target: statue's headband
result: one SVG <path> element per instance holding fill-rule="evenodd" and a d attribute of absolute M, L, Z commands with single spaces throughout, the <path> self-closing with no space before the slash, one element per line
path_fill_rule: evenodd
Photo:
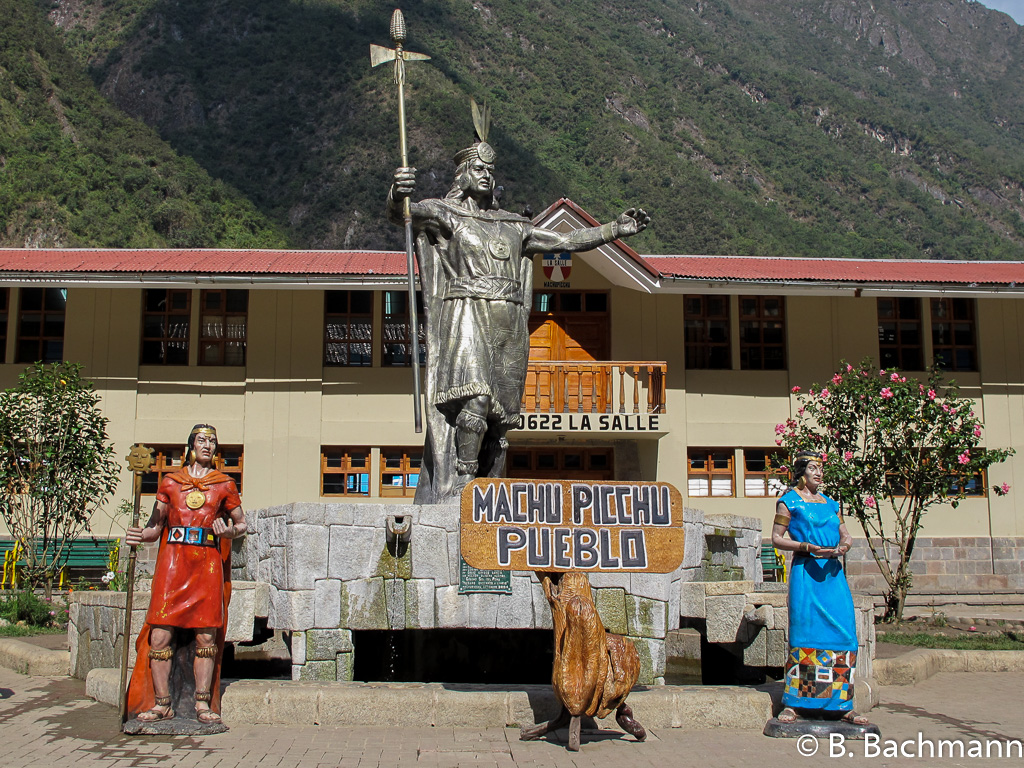
<path fill-rule="evenodd" d="M 457 167 L 469 161 L 479 159 L 485 163 L 489 164 L 493 164 L 496 158 L 496 154 L 493 148 L 487 143 L 482 141 L 476 143 L 469 147 L 459 151 L 454 157 L 454 162 Z"/>
<path fill-rule="evenodd" d="M 208 426 L 197 426 L 191 431 L 190 436 L 194 436 L 199 434 L 203 434 L 212 437 L 216 440 L 217 438 L 217 434 L 215 428 Z"/>

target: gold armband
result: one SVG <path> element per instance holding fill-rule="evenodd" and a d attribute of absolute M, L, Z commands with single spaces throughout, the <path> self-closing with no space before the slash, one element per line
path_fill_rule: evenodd
<path fill-rule="evenodd" d="M 774 524 L 781 525 L 788 528 L 789 523 L 791 518 L 788 516 L 780 514 L 776 514 L 774 520 Z"/>
<path fill-rule="evenodd" d="M 195 655 L 198 658 L 216 658 L 218 650 L 216 646 L 196 646 Z"/>
<path fill-rule="evenodd" d="M 148 655 L 151 660 L 164 661 L 169 661 L 174 656 L 174 649 L 169 646 L 163 649 L 150 649 Z"/>
<path fill-rule="evenodd" d="M 809 553 L 810 549 L 810 544 L 807 542 L 800 542 L 799 551 L 805 553 Z"/>

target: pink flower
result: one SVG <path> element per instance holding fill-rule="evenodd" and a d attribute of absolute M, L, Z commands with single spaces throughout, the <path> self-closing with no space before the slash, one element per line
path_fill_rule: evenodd
<path fill-rule="evenodd" d="M 958 462 L 963 465 L 969 464 L 970 459 L 969 455 L 969 451 L 966 451 L 958 456 Z"/>
<path fill-rule="evenodd" d="M 854 454 L 850 451 L 846 451 L 845 453 L 844 451 L 844 460 L 849 461 L 853 459 Z"/>
<path fill-rule="evenodd" d="M 798 408 L 798 415 L 803 416 L 805 412 L 805 408 L 806 407 L 802 406 Z"/>
<path fill-rule="evenodd" d="M 822 388 L 821 392 L 820 393 L 821 398 L 825 399 L 829 397 L 829 390 L 826 388 Z"/>
<path fill-rule="evenodd" d="M 821 462 L 825 464 L 828 460 L 828 454 L 824 452 L 822 453 Z"/>
<path fill-rule="evenodd" d="M 982 435 L 982 430 L 980 426 L 981 425 L 975 425 L 973 431 L 973 433 L 976 438 L 980 438 Z"/>
<path fill-rule="evenodd" d="M 934 389 L 929 389 L 927 393 L 929 399 L 931 400 L 935 400 L 936 396 L 936 391 L 935 393 Z"/>
<path fill-rule="evenodd" d="M 891 382 L 896 382 L 900 380 L 900 376 L 896 373 L 892 373 L 890 377 Z"/>
<path fill-rule="evenodd" d="M 775 428 L 775 432 L 778 436 L 778 434 L 783 434 L 785 430 L 785 426 L 782 424 L 777 424 Z"/>
<path fill-rule="evenodd" d="M 887 372 L 883 369 L 882 368 L 879 372 L 879 373 L 880 376 L 884 376 L 886 373 Z"/>
<path fill-rule="evenodd" d="M 842 381 L 842 376 L 838 373 L 836 373 L 832 378 L 832 382 L 837 385 L 841 383 Z"/>
<path fill-rule="evenodd" d="M 853 371 L 853 367 L 851 364 L 847 364 L 846 369 L 847 372 L 851 372 Z"/>
<path fill-rule="evenodd" d="M 792 393 L 798 393 L 802 390 L 800 386 L 793 386 L 791 390 Z"/>
<path fill-rule="evenodd" d="M 777 439 L 776 438 L 775 443 L 777 446 L 781 446 L 783 441 L 781 439 Z"/>
<path fill-rule="evenodd" d="M 888 399 L 894 397 L 893 393 L 889 387 L 883 387 L 880 392 L 881 397 Z"/>
<path fill-rule="evenodd" d="M 1000 487 L 1001 489 L 1004 494 L 1008 493 L 1010 490 L 1010 486 L 1007 482 L 1003 482 Z"/>
<path fill-rule="evenodd" d="M 950 411 L 948 404 L 943 403 L 942 405 L 942 409 L 947 413 L 951 412 Z"/>
<path fill-rule="evenodd" d="M 902 383 L 906 383 L 907 380 L 906 377 L 900 377 L 899 381 Z"/>
<path fill-rule="evenodd" d="M 876 501 L 874 495 L 870 495 L 865 498 L 865 506 L 872 508 L 876 508 Z"/>

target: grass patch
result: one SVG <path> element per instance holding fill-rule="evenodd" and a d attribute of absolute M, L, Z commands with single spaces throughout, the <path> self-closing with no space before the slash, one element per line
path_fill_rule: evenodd
<path fill-rule="evenodd" d="M 24 637 L 36 635 L 66 634 L 67 628 L 55 627 L 26 626 L 10 625 L 4 627 L 0 627 L 0 637 Z"/>
<path fill-rule="evenodd" d="M 1024 637 L 1014 634 L 1006 634 L 995 636 L 968 635 L 961 637 L 949 637 L 933 634 L 923 633 L 880 633 L 875 640 L 879 642 L 929 648 L 967 650 L 1024 650 Z"/>

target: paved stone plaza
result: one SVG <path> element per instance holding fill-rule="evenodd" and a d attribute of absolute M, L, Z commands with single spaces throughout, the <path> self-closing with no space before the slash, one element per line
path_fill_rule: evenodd
<path fill-rule="evenodd" d="M 559 741 L 519 742 L 517 729 L 410 728 L 406 729 L 260 725 L 236 726 L 223 735 L 204 737 L 126 737 L 118 733 L 116 709 L 86 698 L 82 681 L 66 677 L 25 676 L 0 667 L 0 766 L 7 768 L 177 767 L 228 768 L 353 768 L 367 766 L 520 766 L 524 768 L 608 766 L 671 768 L 678 766 L 752 766 L 772 768 L 829 760 L 829 744 L 821 743 L 815 758 L 801 757 L 795 741 L 767 739 L 756 730 L 720 728 L 698 730 L 652 729 L 646 744 L 637 744 L 617 730 L 585 735 L 580 753 L 569 753 Z M 917 685 L 883 687 L 880 706 L 870 712 L 884 739 L 913 740 L 907 748 L 916 753 L 918 734 L 926 741 L 959 740 L 969 751 L 971 741 L 1024 739 L 1024 716 L 1020 704 L 1024 673 L 941 673 Z M 865 757 L 860 743 L 846 744 L 855 754 L 845 765 L 872 764 L 881 766 L 1002 764 L 1021 765 L 1019 758 L 994 759 L 905 757 Z"/>

